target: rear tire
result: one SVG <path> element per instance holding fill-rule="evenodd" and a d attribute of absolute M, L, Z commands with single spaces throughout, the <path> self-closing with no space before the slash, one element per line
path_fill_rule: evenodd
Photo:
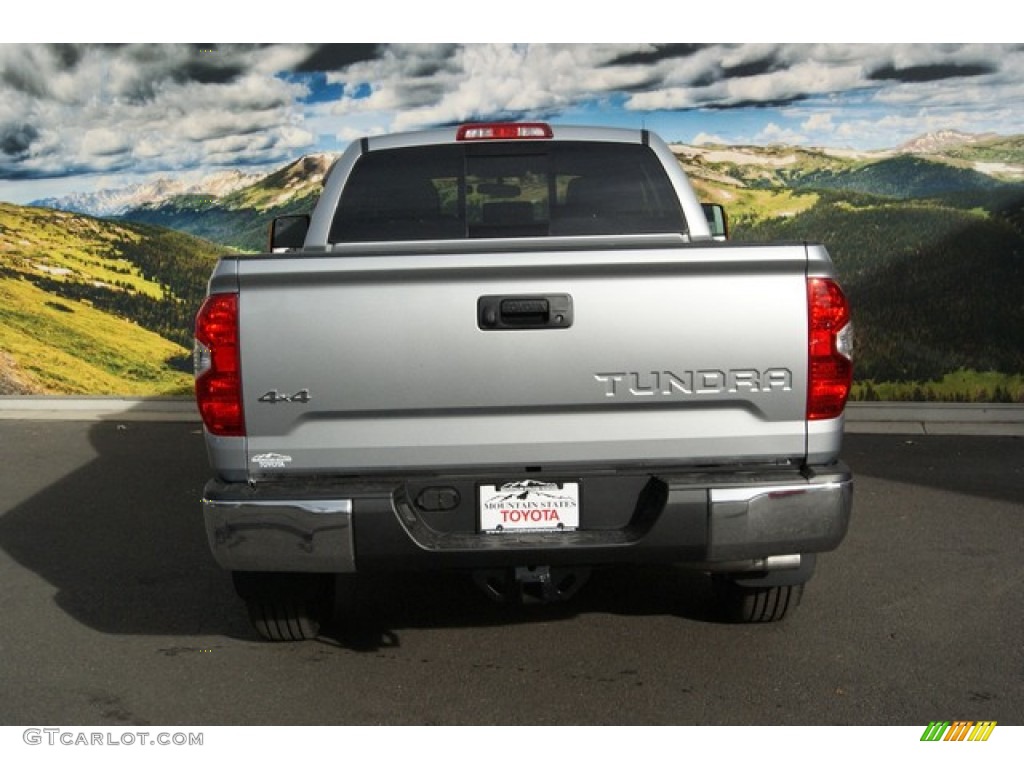
<path fill-rule="evenodd" d="M 749 587 L 740 585 L 726 578 L 716 578 L 716 597 L 719 609 L 726 620 L 735 623 L 763 623 L 780 621 L 793 612 L 800 603 L 804 587 L 804 584 L 767 587 Z"/>
<path fill-rule="evenodd" d="M 800 564 L 796 569 L 772 571 L 763 574 L 735 573 L 712 574 L 716 605 L 725 620 L 735 623 L 766 623 L 780 621 L 793 613 L 801 601 L 805 585 L 812 577 L 816 564 L 816 554 L 802 554 Z"/>
<path fill-rule="evenodd" d="M 277 642 L 315 639 L 319 634 L 321 623 L 327 614 L 331 601 L 331 577 L 325 574 L 282 573 L 269 572 L 234 572 L 233 577 L 236 591 L 246 603 L 252 626 L 262 639 Z"/>

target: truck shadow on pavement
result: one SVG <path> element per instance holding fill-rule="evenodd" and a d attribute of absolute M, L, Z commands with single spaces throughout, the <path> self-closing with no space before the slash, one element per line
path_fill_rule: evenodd
<path fill-rule="evenodd" d="M 244 609 L 239 612 L 230 583 L 208 554 L 199 502 L 207 472 L 205 450 L 197 424 L 130 421 L 129 414 L 123 419 L 89 423 L 62 421 L 13 421 L 0 424 L 5 436 L 3 454 L 12 475 L 2 483 L 41 484 L 29 498 L 0 516 L 0 546 L 12 559 L 56 587 L 53 600 L 68 616 L 103 633 L 171 635 L 212 634 L 242 634 L 248 631 Z M 62 466 L 67 472 L 57 481 L 33 481 L 37 463 L 46 463 L 50 476 Z M 13 443 L 21 445 L 17 454 L 9 455 Z"/>
<path fill-rule="evenodd" d="M 0 456 L 7 473 L 0 481 L 0 500 L 25 499 L 0 508 L 0 547 L 7 556 L 54 587 L 53 602 L 71 618 L 101 633 L 167 636 L 217 635 L 255 641 L 244 603 L 235 595 L 230 576 L 216 565 L 208 549 L 199 501 L 209 472 L 198 423 L 134 421 L 127 417 L 90 423 L 62 421 L 0 421 Z M 566 620 L 582 613 L 667 614 L 700 621 L 713 620 L 708 607 L 710 588 L 705 577 L 664 568 L 598 570 L 571 602 L 525 606 L 494 603 L 463 574 L 406 574 L 361 580 L 358 610 L 346 616 L 343 623 L 325 627 L 325 636 L 350 648 L 366 650 L 398 645 L 397 632 L 402 628 L 449 627 Z M 38 593 L 38 583 L 15 567 L 7 588 Z M 35 620 L 60 624 L 41 609 Z M 36 607 L 22 604 L 17 609 L 36 616 Z"/>
<path fill-rule="evenodd" d="M 718 623 L 720 619 L 713 607 L 710 579 L 705 575 L 669 566 L 616 566 L 597 569 L 577 594 L 563 602 L 540 603 L 498 602 L 491 599 L 464 573 L 405 573 L 375 574 L 359 577 L 354 592 L 335 608 L 333 619 L 323 626 L 321 640 L 353 650 L 370 652 L 401 645 L 397 629 L 421 629 L 498 626 L 513 624 L 546 623 L 570 620 L 589 614 L 608 614 L 622 616 L 668 616 L 691 621 Z"/>

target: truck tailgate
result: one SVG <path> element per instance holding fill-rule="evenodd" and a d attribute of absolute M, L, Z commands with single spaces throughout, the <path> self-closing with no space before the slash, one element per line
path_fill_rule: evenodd
<path fill-rule="evenodd" d="M 662 466 L 801 458 L 806 452 L 807 307 L 805 246 L 754 246 L 746 244 L 599 250 L 534 250 L 415 255 L 298 254 L 237 258 L 241 362 L 248 462 L 252 475 L 448 471 L 485 467 Z"/>

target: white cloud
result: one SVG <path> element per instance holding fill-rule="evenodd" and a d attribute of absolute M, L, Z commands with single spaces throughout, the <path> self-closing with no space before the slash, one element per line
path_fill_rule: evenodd
<path fill-rule="evenodd" d="M 800 144 L 807 141 L 807 136 L 794 130 L 783 127 L 773 123 L 769 123 L 756 135 L 754 143 L 761 144 Z"/>
<path fill-rule="evenodd" d="M 295 125 L 301 118 L 300 98 L 306 94 L 305 86 L 284 80 L 274 72 L 265 71 L 264 52 L 253 48 L 230 48 L 216 54 L 199 54 L 193 46 L 158 46 L 96 47 L 0 46 L 0 103 L 15 106 L 0 110 L 0 133 L 16 112 L 19 122 L 30 127 L 19 134 L 36 138 L 23 149 L 17 141 L 0 142 L 0 175 L 55 175 L 109 170 L 113 164 L 130 165 L 138 172 L 222 164 L 246 164 L 284 158 L 284 150 L 314 146 L 315 136 Z M 272 49 L 271 59 L 296 64 L 302 51 L 292 48 Z"/>
<path fill-rule="evenodd" d="M 206 54 L 189 45 L 61 46 L 0 44 L 0 180 L 124 170 L 128 173 L 179 172 L 213 166 L 267 165 L 366 135 L 447 124 L 479 117 L 558 117 L 600 114 L 601 122 L 656 123 L 681 136 L 677 121 L 686 117 L 686 134 L 720 141 L 841 143 L 878 148 L 897 144 L 925 131 L 951 126 L 966 131 L 1024 132 L 1024 50 L 993 44 L 715 44 L 660 47 L 648 44 L 465 44 L 429 43 L 321 51 L 310 45 L 222 46 Z M 308 61 L 338 62 L 334 71 L 288 76 Z"/>
<path fill-rule="evenodd" d="M 801 129 L 809 133 L 829 134 L 835 131 L 835 125 L 833 121 L 833 114 L 829 112 L 821 112 L 810 115 L 801 125 Z"/>
<path fill-rule="evenodd" d="M 358 63 L 330 76 L 330 82 L 346 84 L 345 96 L 334 105 L 334 114 L 345 116 L 361 113 L 378 113 L 391 130 L 405 130 L 461 121 L 474 116 L 514 114 L 543 114 L 568 108 L 584 100 L 601 98 L 611 92 L 636 87 L 647 75 L 644 67 L 602 66 L 621 53 L 635 53 L 639 46 L 539 45 L 496 45 L 436 46 L 397 46 L 386 49 L 376 61 Z M 372 91 L 369 97 L 357 99 L 356 94 L 365 85 Z"/>
<path fill-rule="evenodd" d="M 729 142 L 720 136 L 701 132 L 694 137 L 690 143 L 696 146 L 709 145 L 727 145 Z"/>
<path fill-rule="evenodd" d="M 107 156 L 128 153 L 131 147 L 126 137 L 121 133 L 106 127 L 97 127 L 86 131 L 81 140 L 80 149 L 85 156 Z"/>

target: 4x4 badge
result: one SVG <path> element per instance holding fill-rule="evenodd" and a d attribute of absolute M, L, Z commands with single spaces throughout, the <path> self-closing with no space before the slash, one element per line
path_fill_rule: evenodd
<path fill-rule="evenodd" d="M 307 403 L 311 401 L 310 393 L 308 389 L 303 389 L 293 394 L 287 394 L 274 390 L 269 391 L 258 398 L 258 402 L 274 404 L 281 403 Z"/>

